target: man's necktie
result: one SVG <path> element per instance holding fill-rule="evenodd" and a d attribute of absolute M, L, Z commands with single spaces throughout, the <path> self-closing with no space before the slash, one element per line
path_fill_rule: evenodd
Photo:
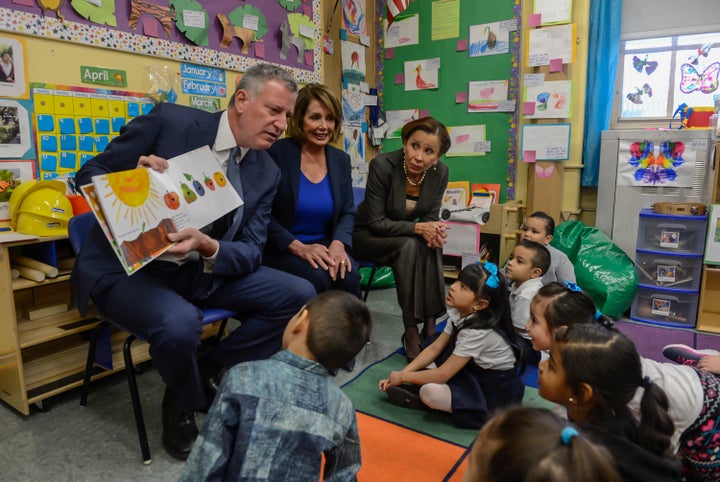
<path fill-rule="evenodd" d="M 242 185 L 240 177 L 239 164 L 236 160 L 236 158 L 240 150 L 236 145 L 231 151 L 227 163 L 227 172 L 226 174 L 229 182 L 235 189 L 242 200 L 244 197 Z M 222 239 L 227 241 L 232 239 L 241 222 L 244 210 L 244 204 L 237 208 L 234 212 L 228 213 L 232 220 L 228 229 Z"/>

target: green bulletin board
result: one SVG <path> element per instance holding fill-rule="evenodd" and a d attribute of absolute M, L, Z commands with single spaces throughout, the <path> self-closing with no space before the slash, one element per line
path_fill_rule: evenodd
<path fill-rule="evenodd" d="M 485 140 L 491 142 L 491 150 L 482 155 L 443 158 L 450 168 L 450 181 L 469 181 L 473 183 L 495 183 L 501 185 L 501 202 L 514 199 L 514 186 L 517 146 L 517 105 L 513 112 L 468 112 L 468 101 L 456 102 L 456 94 L 464 92 L 467 97 L 469 81 L 508 80 L 508 99 L 518 101 L 520 31 L 519 27 L 520 7 L 519 0 L 459 0 L 459 37 L 432 41 L 433 23 L 433 5 L 444 0 L 419 0 L 412 2 L 398 18 L 419 14 L 419 44 L 393 48 L 390 54 L 382 49 L 382 72 L 380 101 L 383 111 L 416 108 L 443 122 L 447 127 L 485 124 Z M 514 19 L 518 29 L 509 33 L 509 53 L 469 57 L 469 29 L 471 25 L 510 21 Z M 405 91 L 404 83 L 395 84 L 397 75 L 404 74 L 404 62 L 440 57 L 437 89 Z M 394 138 L 383 140 L 383 151 L 388 152 L 401 147 L 401 139 Z M 468 47 L 462 48 L 463 40 Z"/>

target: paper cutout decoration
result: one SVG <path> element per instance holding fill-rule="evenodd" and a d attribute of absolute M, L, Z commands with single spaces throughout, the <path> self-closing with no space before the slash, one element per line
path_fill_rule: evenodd
<path fill-rule="evenodd" d="M 140 18 L 144 15 L 148 15 L 156 19 L 163 27 L 167 36 L 170 36 L 173 20 L 175 13 L 175 9 L 170 6 L 162 6 L 143 0 L 130 0 L 131 9 L 128 24 L 130 28 L 137 30 L 137 25 Z"/>
<path fill-rule="evenodd" d="M 242 44 L 241 53 L 247 56 L 249 49 L 249 47 L 255 35 L 254 31 L 246 28 L 238 27 L 233 25 L 225 14 L 219 13 L 217 17 L 223 29 L 223 35 L 220 43 L 223 48 L 228 48 L 232 42 L 233 37 L 238 38 Z"/>
<path fill-rule="evenodd" d="M 204 9 L 200 3 L 194 0 L 169 0 L 169 5 L 175 8 L 176 12 L 175 20 L 177 28 L 183 33 L 188 40 L 198 45 L 205 46 L 209 46 L 208 35 L 210 29 L 208 12 Z"/>
<path fill-rule="evenodd" d="M 546 167 L 542 167 L 542 166 L 536 163 L 535 166 L 535 170 L 537 177 L 542 178 L 549 178 L 553 173 L 555 169 L 554 165 L 550 165 Z"/>
<path fill-rule="evenodd" d="M 56 14 L 56 15 L 63 23 L 65 20 L 60 10 L 64 3 L 64 0 L 37 0 L 37 4 L 43 10 L 43 15 L 45 15 L 45 10 L 48 10 Z"/>
<path fill-rule="evenodd" d="M 280 29 L 282 34 L 280 56 L 281 59 L 286 59 L 289 52 L 292 46 L 296 47 L 297 51 L 297 62 L 302 64 L 305 59 L 306 50 L 311 51 L 315 42 L 308 43 L 309 38 L 303 37 L 300 33 L 301 27 L 314 30 L 315 27 L 310 18 L 302 14 L 289 14 L 287 20 L 281 24 Z"/>
<path fill-rule="evenodd" d="M 117 26 L 117 20 L 115 16 L 115 0 L 96 0 L 92 2 L 85 0 L 72 0 L 71 3 L 72 8 L 82 17 L 95 23 L 113 26 Z"/>
<path fill-rule="evenodd" d="M 633 67 L 637 72 L 642 73 L 643 69 L 644 68 L 647 75 L 651 75 L 657 69 L 658 65 L 658 61 L 649 61 L 647 54 L 643 60 L 636 56 L 633 56 Z"/>
<path fill-rule="evenodd" d="M 302 2 L 302 0 L 278 0 L 278 3 L 284 8 L 289 11 L 293 11 L 297 9 L 298 7 Z"/>
<path fill-rule="evenodd" d="M 632 92 L 627 94 L 626 97 L 629 101 L 635 104 L 643 104 L 642 96 L 647 95 L 648 97 L 652 97 L 653 93 L 652 89 L 648 83 L 645 83 L 642 88 L 636 87 L 635 86 L 636 92 L 632 93 Z"/>
<path fill-rule="evenodd" d="M 701 47 L 697 49 L 697 53 L 687 58 L 692 65 L 698 65 L 700 57 L 707 57 L 713 45 L 713 41 L 705 44 Z"/>
<path fill-rule="evenodd" d="M 705 68 L 701 74 L 692 64 L 682 64 L 681 69 L 682 78 L 679 86 L 680 91 L 687 94 L 698 90 L 704 94 L 709 94 L 717 90 L 719 82 L 720 70 L 720 62 L 714 62 Z"/>

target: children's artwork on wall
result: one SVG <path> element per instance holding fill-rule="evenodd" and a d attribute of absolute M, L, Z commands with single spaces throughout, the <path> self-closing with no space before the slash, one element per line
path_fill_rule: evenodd
<path fill-rule="evenodd" d="M 352 187 L 360 187 L 365 188 L 367 180 L 367 174 L 370 166 L 366 163 L 362 163 L 353 166 L 351 170 L 352 182 Z"/>
<path fill-rule="evenodd" d="M 692 145 L 668 140 L 657 143 L 642 139 L 636 141 L 628 140 L 620 140 L 618 152 L 618 185 L 643 187 L 644 186 L 693 187 L 694 164 L 697 160 L 697 154 Z"/>
<path fill-rule="evenodd" d="M 490 23 L 470 26 L 469 31 L 469 57 L 477 57 L 487 55 L 500 54 L 509 52 L 509 32 L 504 25 L 499 22 Z"/>
<path fill-rule="evenodd" d="M 572 10 L 572 0 L 534 0 L 533 14 L 541 14 L 541 25 L 545 26 L 546 25 L 566 23 L 570 22 Z"/>
<path fill-rule="evenodd" d="M 288 42 L 297 49 L 297 63 L 301 64 L 304 62 L 309 65 L 312 65 L 312 60 L 309 56 L 313 51 L 315 44 L 314 38 L 316 34 L 316 29 L 311 18 L 305 15 L 298 13 L 292 13 L 287 15 L 287 22 L 283 22 L 280 27 L 282 36 L 281 58 L 287 55 L 289 46 Z"/>
<path fill-rule="evenodd" d="M 707 94 L 713 93 L 718 89 L 720 73 L 720 62 L 714 62 L 703 69 L 698 69 L 693 65 L 685 63 L 681 65 L 681 79 L 679 88 L 682 93 L 687 94 L 697 91 Z"/>
<path fill-rule="evenodd" d="M 432 89 L 437 89 L 439 84 L 438 77 L 440 66 L 440 58 L 434 58 L 430 59 L 418 60 L 404 62 L 404 73 L 405 91 L 423 90 Z"/>
<path fill-rule="evenodd" d="M 342 0 L 342 10 L 343 28 L 349 33 L 354 35 L 363 36 L 367 35 L 366 17 L 365 12 L 366 8 L 365 4 L 365 0 Z"/>
<path fill-rule="evenodd" d="M 460 0 L 443 0 L 438 2 L 432 2 L 432 14 L 431 37 L 432 41 L 455 38 L 459 36 L 460 26 Z"/>
<path fill-rule="evenodd" d="M 108 0 L 42 1 L 55 10 L 42 9 L 35 1 L 0 0 L 0 30 L 10 32 L 151 56 L 190 62 L 243 72 L 259 60 L 286 67 L 299 83 L 321 82 L 322 56 L 321 31 L 315 26 L 321 24 L 321 11 L 320 0 L 247 0 L 242 2 L 222 0 L 166 0 L 130 0 L 124 3 Z M 304 50 L 298 58 L 293 51 L 281 59 L 282 39 L 280 27 L 292 15 L 304 16 L 309 22 L 302 27 L 289 20 L 290 32 L 304 40 Z M 224 26 L 217 18 L 228 18 Z M 21 97 L 18 95 L 6 95 L 0 92 L 0 96 Z M 252 42 L 255 48 L 247 49 Z M 287 13 L 296 10 L 303 13 Z"/>
<path fill-rule="evenodd" d="M 366 70 L 365 46 L 346 40 L 341 40 L 343 79 L 348 82 L 353 83 L 365 82 Z"/>
<path fill-rule="evenodd" d="M 527 162 L 542 161 L 555 161 L 568 159 L 569 154 L 570 142 L 571 125 L 569 124 L 527 124 L 522 127 L 521 159 Z"/>
<path fill-rule="evenodd" d="M 491 81 L 473 81 L 469 82 L 468 93 L 468 112 L 495 112 L 500 111 L 501 103 L 507 101 L 508 93 L 508 80 L 493 80 Z M 511 102 L 513 109 L 506 110 L 514 110 L 515 103 Z"/>
<path fill-rule="evenodd" d="M 560 59 L 563 64 L 568 64 L 573 62 L 575 57 L 575 24 L 569 24 L 528 30 L 527 66 L 532 67 L 545 65 L 549 65 L 551 60 Z"/>
<path fill-rule="evenodd" d="M 401 110 L 396 110 L 386 111 L 386 121 L 388 125 L 386 136 L 386 138 L 400 138 L 402 129 L 404 125 L 413 120 L 420 118 L 420 113 L 419 109 L 405 109 Z"/>
<path fill-rule="evenodd" d="M 365 150 L 366 136 L 361 126 L 347 125 L 344 129 L 344 151 L 350 156 L 351 164 L 354 166 L 362 164 L 365 164 Z"/>
<path fill-rule="evenodd" d="M 111 26 L 117 26 L 117 20 L 115 14 L 115 0 L 71 0 L 71 4 L 74 10 L 85 19 L 98 24 L 105 24 Z M 63 3 L 55 1 L 59 8 Z M 174 2 L 170 0 L 170 6 Z"/>
<path fill-rule="evenodd" d="M 523 107 L 524 113 L 527 118 L 567 118 L 571 117 L 571 95 L 572 83 L 569 79 L 564 81 L 549 81 L 545 82 L 540 85 L 529 86 L 524 89 Z"/>
<path fill-rule="evenodd" d="M 406 17 L 396 18 L 389 28 L 384 20 L 385 32 L 385 49 L 419 44 L 419 15 L 415 14 Z"/>
<path fill-rule="evenodd" d="M 29 91 L 26 74 L 25 53 L 24 44 L 20 38 L 9 36 L 0 36 L 0 97 L 8 97 L 25 99 L 29 98 Z"/>
<path fill-rule="evenodd" d="M 343 119 L 343 124 L 352 124 L 357 125 L 362 123 L 365 118 L 365 93 L 362 92 L 359 84 L 355 84 L 349 83 L 342 91 Z"/>
<path fill-rule="evenodd" d="M 544 166 L 540 164 L 534 164 L 534 170 L 537 177 L 543 179 L 547 179 L 551 178 L 553 174 L 560 174 L 556 170 L 554 165 L 550 164 Z"/>
<path fill-rule="evenodd" d="M 11 218 L 8 203 L 11 194 L 16 187 L 23 182 L 32 180 L 36 178 L 35 162 L 31 160 L 8 160 L 0 159 L 0 221 L 10 221 Z"/>
<path fill-rule="evenodd" d="M 472 156 L 483 156 L 487 150 L 486 148 L 486 134 L 485 125 L 469 125 L 465 126 L 448 126 L 448 131 L 450 135 L 451 143 L 451 147 L 446 154 L 447 157 Z"/>
<path fill-rule="evenodd" d="M 30 116 L 31 108 L 30 101 L 26 101 L 6 99 L 0 99 L 0 158 L 17 158 L 34 159 L 35 153 L 32 140 L 32 133 Z"/>
<path fill-rule="evenodd" d="M 33 83 L 31 87 L 32 92 L 33 118 L 36 129 L 37 158 L 39 163 L 40 178 L 44 180 L 71 176 L 87 161 L 104 150 L 112 139 L 118 135 L 121 128 L 133 118 L 150 112 L 154 105 L 145 93 L 74 87 Z"/>

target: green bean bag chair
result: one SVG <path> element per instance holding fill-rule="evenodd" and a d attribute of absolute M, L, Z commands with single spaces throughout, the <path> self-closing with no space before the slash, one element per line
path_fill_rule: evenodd
<path fill-rule="evenodd" d="M 606 235 L 597 228 L 584 225 L 581 221 L 567 221 L 556 227 L 551 245 L 565 253 L 573 264 L 578 285 L 592 298 L 598 309 L 604 314 L 614 318 L 622 316 L 631 305 L 637 290 L 638 280 L 633 261 Z"/>

